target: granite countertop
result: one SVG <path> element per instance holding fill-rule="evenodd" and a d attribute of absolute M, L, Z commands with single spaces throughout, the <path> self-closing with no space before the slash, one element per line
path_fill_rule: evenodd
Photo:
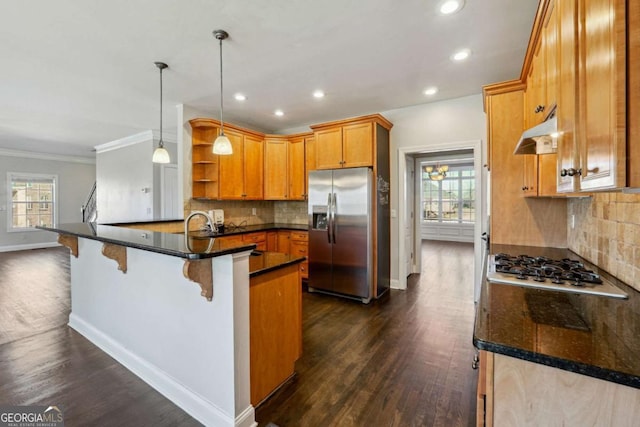
<path fill-rule="evenodd" d="M 91 223 L 69 223 L 58 225 L 54 227 L 37 227 L 37 228 L 58 233 L 66 234 L 138 249 L 189 259 L 203 259 L 255 249 L 256 245 L 252 243 L 231 245 L 224 243 L 222 239 L 196 237 L 192 236 L 185 238 L 184 233 L 166 233 L 108 225 L 102 225 Z"/>
<path fill-rule="evenodd" d="M 225 223 L 224 232 L 212 233 L 203 233 L 203 235 L 223 236 L 228 235 L 242 234 L 254 232 L 278 230 L 308 231 L 308 224 L 302 224 L 271 223 L 250 225 L 235 225 L 233 222 Z M 175 222 L 184 223 L 184 219 L 169 219 L 165 220 L 132 221 L 106 224 L 103 225 L 121 226 L 132 225 L 142 225 L 146 223 L 154 224 Z"/>
<path fill-rule="evenodd" d="M 492 283 L 484 281 L 476 314 L 473 341 L 477 348 L 598 378 L 640 389 L 640 301 L 640 293 L 566 249 L 495 245 L 490 247 L 492 253 L 526 254 L 536 256 L 578 259 L 610 281 L 629 295 L 628 299 L 622 300 L 605 297 L 528 288 Z"/>
<path fill-rule="evenodd" d="M 275 252 L 253 251 L 249 259 L 249 270 L 251 278 L 263 274 L 285 267 L 303 262 L 306 258 L 304 257 Z"/>

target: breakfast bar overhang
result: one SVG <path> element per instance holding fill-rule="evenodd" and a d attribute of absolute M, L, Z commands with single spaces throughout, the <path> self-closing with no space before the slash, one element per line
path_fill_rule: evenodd
<path fill-rule="evenodd" d="M 256 426 L 254 408 L 250 402 L 249 256 L 255 245 L 250 244 L 229 248 L 218 248 L 214 239 L 203 242 L 188 236 L 85 223 L 59 225 L 45 229 L 59 234 L 59 242 L 70 248 L 71 294 L 71 310 L 69 325 L 191 415 L 207 426 Z"/>

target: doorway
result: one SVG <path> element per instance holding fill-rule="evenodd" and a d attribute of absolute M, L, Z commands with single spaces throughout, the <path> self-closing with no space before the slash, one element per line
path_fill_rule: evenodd
<path fill-rule="evenodd" d="M 477 213 L 475 217 L 473 231 L 474 255 L 474 296 L 477 301 L 481 284 L 482 252 L 482 245 L 481 238 L 483 218 L 486 214 L 486 208 L 483 198 L 483 183 L 482 152 L 481 140 L 472 140 L 437 144 L 426 147 L 404 147 L 398 149 L 398 158 L 399 194 L 403 197 L 398 204 L 398 234 L 399 240 L 398 289 L 406 289 L 407 283 L 407 275 L 421 271 L 421 257 L 416 255 L 421 251 L 421 239 L 417 238 L 420 225 L 420 216 L 416 214 L 417 204 L 415 193 L 416 171 L 408 163 L 414 163 L 413 158 L 417 156 L 435 155 L 462 150 L 468 150 L 472 152 L 475 186 L 475 198 L 477 205 Z M 413 264 L 407 262 L 407 257 L 414 260 Z"/>

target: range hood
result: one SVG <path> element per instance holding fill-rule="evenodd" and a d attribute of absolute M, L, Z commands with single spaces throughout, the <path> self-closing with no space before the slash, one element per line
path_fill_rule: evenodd
<path fill-rule="evenodd" d="M 558 134 L 557 125 L 557 119 L 555 115 L 556 107 L 554 104 L 543 122 L 531 128 L 524 131 L 518 142 L 514 151 L 515 155 L 526 154 L 551 154 L 557 152 L 557 138 Z"/>

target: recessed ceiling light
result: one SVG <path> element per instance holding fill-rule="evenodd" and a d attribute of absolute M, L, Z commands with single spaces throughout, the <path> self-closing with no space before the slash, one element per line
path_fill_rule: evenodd
<path fill-rule="evenodd" d="M 238 101 L 245 101 L 247 98 L 244 94 L 240 93 L 238 93 L 234 95 L 234 98 Z"/>
<path fill-rule="evenodd" d="M 275 110 L 274 114 L 277 116 L 283 116 L 284 114 L 285 113 L 281 110 Z"/>
<path fill-rule="evenodd" d="M 436 87 L 430 87 L 426 89 L 425 89 L 423 93 L 428 96 L 430 96 L 434 95 L 438 92 L 438 88 Z"/>
<path fill-rule="evenodd" d="M 471 53 L 469 49 L 463 49 L 461 50 L 456 52 L 451 56 L 451 60 L 456 61 L 462 61 L 466 59 L 470 56 Z"/>
<path fill-rule="evenodd" d="M 317 90 L 313 92 L 313 97 L 317 98 L 319 99 L 324 97 L 325 95 L 325 93 L 324 92 L 320 90 Z"/>
<path fill-rule="evenodd" d="M 452 14 L 457 12 L 461 10 L 464 5 L 464 0 L 446 0 L 441 2 L 439 6 L 439 10 L 441 14 L 446 15 Z"/>

